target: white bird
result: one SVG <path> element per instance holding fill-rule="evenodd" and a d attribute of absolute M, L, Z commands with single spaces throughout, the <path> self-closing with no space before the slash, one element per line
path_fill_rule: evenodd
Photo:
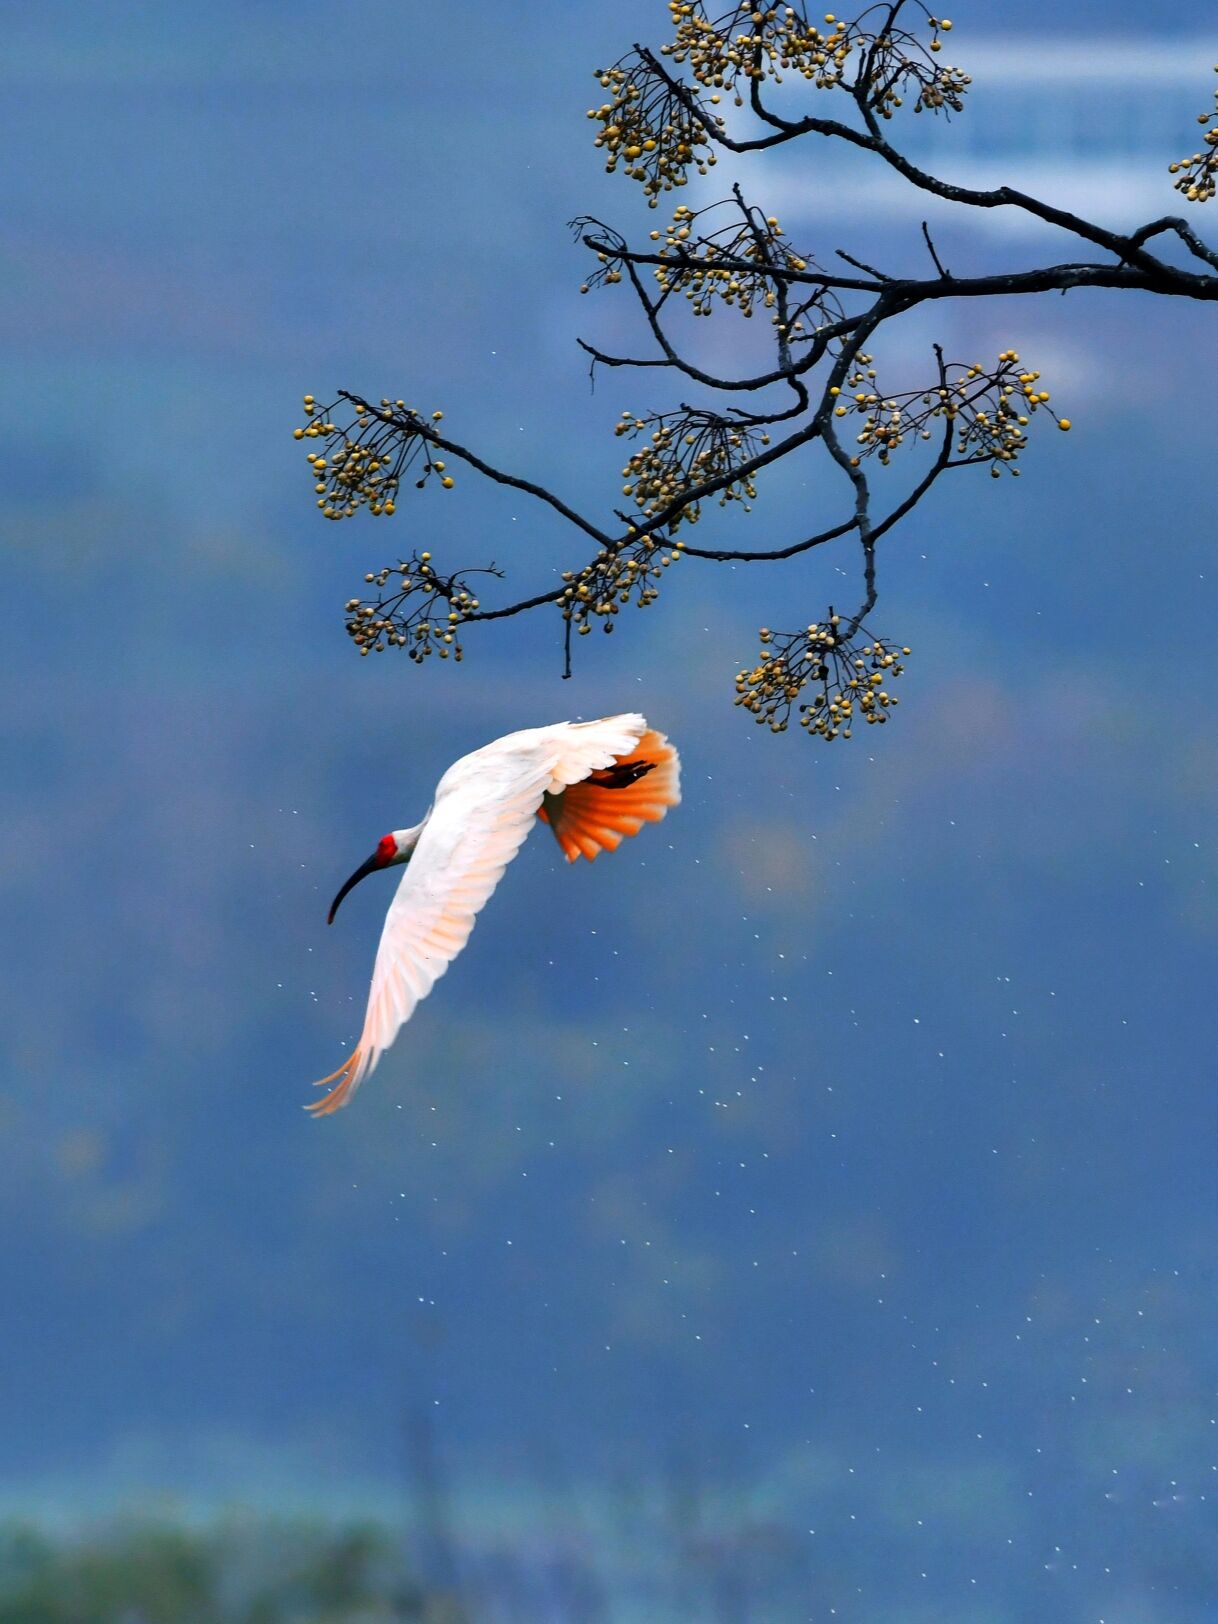
<path fill-rule="evenodd" d="M 647 822 L 660 820 L 680 799 L 678 753 L 663 735 L 649 728 L 643 716 L 632 713 L 581 723 L 565 722 L 511 733 L 459 759 L 442 775 L 430 810 L 418 826 L 385 834 L 373 855 L 343 884 L 330 909 L 329 922 L 346 894 L 368 873 L 408 864 L 389 909 L 378 948 L 362 1035 L 343 1066 L 315 1086 L 337 1085 L 307 1109 L 320 1116 L 345 1106 L 421 1001 L 467 942 L 476 918 L 537 818 L 549 824 L 569 861 L 614 849 Z"/>

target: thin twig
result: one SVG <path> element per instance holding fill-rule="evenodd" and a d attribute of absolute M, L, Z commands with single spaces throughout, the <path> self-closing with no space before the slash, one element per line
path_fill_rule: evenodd
<path fill-rule="evenodd" d="M 923 220 L 920 225 L 924 239 L 932 260 L 943 279 L 950 280 L 951 274 L 942 264 L 930 234 L 927 221 Z"/>

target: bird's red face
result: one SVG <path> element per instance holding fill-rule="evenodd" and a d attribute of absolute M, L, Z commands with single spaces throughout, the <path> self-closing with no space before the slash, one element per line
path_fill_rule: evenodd
<path fill-rule="evenodd" d="M 398 848 L 395 834 L 389 833 L 382 837 L 375 852 L 347 879 L 337 894 L 330 908 L 327 922 L 332 923 L 340 904 L 349 891 L 365 877 L 370 874 L 393 864 L 398 859 Z"/>

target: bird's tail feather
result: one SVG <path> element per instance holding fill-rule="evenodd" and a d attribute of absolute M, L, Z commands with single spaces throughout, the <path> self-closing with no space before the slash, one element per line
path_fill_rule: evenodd
<path fill-rule="evenodd" d="M 315 1087 L 324 1087 L 338 1079 L 336 1086 L 321 1099 L 307 1105 L 303 1108 L 315 1116 L 323 1116 L 334 1112 L 347 1105 L 358 1087 L 365 1069 L 361 1066 L 362 1050 L 358 1047 L 352 1051 L 342 1066 L 334 1072 L 316 1083 Z"/>

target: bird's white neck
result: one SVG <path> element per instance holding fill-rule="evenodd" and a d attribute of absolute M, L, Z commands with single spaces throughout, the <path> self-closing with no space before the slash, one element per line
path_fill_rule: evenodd
<path fill-rule="evenodd" d="M 403 864 L 408 862 L 416 847 L 426 820 L 408 829 L 392 831 L 397 849 L 397 854 L 393 860 L 394 864 Z"/>

